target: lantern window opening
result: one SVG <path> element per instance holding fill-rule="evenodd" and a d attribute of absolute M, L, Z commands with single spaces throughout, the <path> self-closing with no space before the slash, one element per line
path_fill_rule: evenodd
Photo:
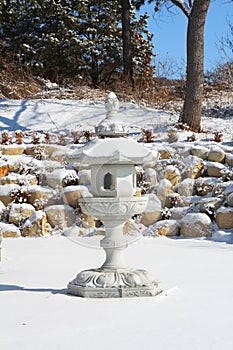
<path fill-rule="evenodd" d="M 112 174 L 108 172 L 109 173 L 105 174 L 104 179 L 104 189 L 107 190 L 114 190 L 115 188 L 115 178 Z"/>

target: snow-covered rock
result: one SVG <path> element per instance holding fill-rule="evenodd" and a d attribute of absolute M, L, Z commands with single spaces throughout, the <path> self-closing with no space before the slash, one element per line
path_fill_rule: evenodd
<path fill-rule="evenodd" d="M 21 235 L 19 228 L 12 224 L 4 223 L 0 222 L 0 228 L 2 235 L 2 237 L 6 238 L 11 237 L 11 238 L 20 237 Z"/>
<path fill-rule="evenodd" d="M 52 153 L 50 158 L 52 159 L 50 160 L 56 161 L 62 163 L 64 163 L 66 160 L 66 155 L 65 151 L 56 151 Z"/>
<path fill-rule="evenodd" d="M 8 164 L 7 166 L 6 162 L 4 162 L 0 161 L 0 178 L 4 177 L 8 175 L 9 169 Z"/>
<path fill-rule="evenodd" d="M 179 182 L 181 178 L 180 172 L 178 168 L 173 165 L 169 165 L 165 167 L 164 172 L 164 178 L 169 180 L 172 184 L 174 186 L 176 186 Z"/>
<path fill-rule="evenodd" d="M 229 195 L 227 198 L 227 202 L 228 206 L 229 206 L 233 207 L 233 192 L 230 194 Z"/>
<path fill-rule="evenodd" d="M 57 229 L 61 229 L 72 226 L 75 222 L 76 220 L 75 209 L 68 205 L 52 205 L 54 206 L 49 206 L 45 208 L 45 212 L 49 223 L 53 228 L 56 227 Z"/>
<path fill-rule="evenodd" d="M 61 169 L 57 169 L 49 173 L 46 174 L 46 179 L 48 186 L 49 186 L 55 189 L 60 187 L 64 187 L 66 184 L 65 182 L 72 178 L 77 178 L 77 176 L 76 171 L 72 170 Z"/>
<path fill-rule="evenodd" d="M 191 178 L 186 178 L 188 179 L 185 179 L 181 182 L 175 187 L 175 191 L 181 196 L 191 196 L 195 194 L 195 188 L 194 183 L 195 185 L 195 180 Z"/>
<path fill-rule="evenodd" d="M 200 200 L 200 212 L 204 213 L 210 209 L 212 207 L 214 210 L 215 212 L 221 206 L 222 202 L 222 198 L 214 197 L 207 197 L 209 198 L 204 198 Z"/>
<path fill-rule="evenodd" d="M 28 186 L 33 185 L 37 185 L 38 181 L 37 177 L 34 175 L 29 174 L 25 175 L 15 174 L 17 173 L 11 173 L 4 177 L 0 178 L 0 185 L 11 184 L 16 184 L 20 185 L 22 184 Z"/>
<path fill-rule="evenodd" d="M 162 210 L 161 202 L 157 196 L 154 194 L 152 193 L 147 195 L 149 199 L 148 200 L 147 206 L 144 213 L 142 214 L 141 221 L 143 225 L 148 226 L 152 224 L 161 219 L 161 208 Z"/>
<path fill-rule="evenodd" d="M 12 203 L 10 207 L 9 216 L 8 222 L 11 223 L 16 224 L 14 225 L 20 226 L 26 219 L 30 217 L 35 210 L 35 208 L 31 205 L 27 203 Z"/>
<path fill-rule="evenodd" d="M 12 145 L 2 145 L 0 146 L 0 150 L 3 155 L 11 155 L 9 156 L 18 155 L 16 156 L 21 155 L 24 153 L 25 147 L 24 145 L 10 144 Z"/>
<path fill-rule="evenodd" d="M 233 166 L 233 154 L 231 153 L 226 153 L 226 158 L 225 159 L 227 164 L 231 166 L 232 168 Z"/>
<path fill-rule="evenodd" d="M 47 234 L 50 232 L 49 225 L 47 222 L 46 215 L 43 211 L 39 210 L 34 212 L 33 213 L 33 214 L 27 219 L 23 225 L 22 230 L 22 236 L 24 237 L 28 236 L 33 237 L 42 236 Z"/>
<path fill-rule="evenodd" d="M 175 220 L 161 220 L 152 225 L 148 231 L 149 232 L 154 236 L 178 236 L 179 234 L 179 225 L 177 221 Z"/>
<path fill-rule="evenodd" d="M 190 178 L 195 179 L 201 176 L 204 167 L 204 163 L 202 159 L 195 156 L 189 155 L 185 160 L 185 169 L 183 170 L 181 174 L 183 179 L 188 178 L 186 177 Z"/>
<path fill-rule="evenodd" d="M 55 152 L 60 151 L 62 150 L 62 146 L 49 144 L 37 144 L 33 145 L 27 145 L 27 147 L 25 147 L 25 153 L 34 157 L 38 157 L 39 153 L 44 159 L 48 157 L 49 157 Z"/>
<path fill-rule="evenodd" d="M 217 183 L 217 179 L 213 177 L 201 177 L 195 180 L 195 186 L 198 195 L 203 196 L 207 195 L 207 194 L 212 192 L 216 183 Z"/>
<path fill-rule="evenodd" d="M 162 207 L 170 205 L 169 204 L 169 199 L 170 195 L 174 193 L 173 186 L 172 184 L 169 180 L 165 179 L 164 179 L 159 182 L 159 183 L 155 188 L 155 192 L 160 201 L 162 205 Z"/>
<path fill-rule="evenodd" d="M 225 153 L 221 148 L 216 146 L 212 146 L 208 154 L 208 160 L 214 162 L 224 163 L 225 161 Z"/>
<path fill-rule="evenodd" d="M 205 163 L 207 164 L 206 165 L 208 176 L 213 177 L 221 177 L 223 175 L 223 171 L 227 169 L 223 164 L 218 162 L 209 161 Z"/>
<path fill-rule="evenodd" d="M 12 191 L 14 191 L 21 188 L 19 187 L 21 186 L 14 184 L 6 184 L 8 185 L 4 185 L 0 186 L 0 199 L 6 207 L 9 203 L 13 202 L 12 201 L 12 199 L 11 195 Z"/>
<path fill-rule="evenodd" d="M 222 182 L 216 183 L 216 184 L 213 190 L 213 196 L 222 196 L 226 199 L 229 194 L 233 192 L 233 181 L 229 181 L 227 182 Z"/>
<path fill-rule="evenodd" d="M 159 158 L 162 159 L 167 159 L 171 157 L 175 152 L 175 149 L 171 147 L 167 146 L 160 146 L 158 149 L 159 154 Z"/>
<path fill-rule="evenodd" d="M 52 200 L 52 198 L 56 195 L 56 191 L 52 188 L 47 186 L 43 186 L 37 185 L 39 186 L 30 186 L 29 189 L 30 196 L 28 202 L 37 208 L 40 207 L 44 207 L 49 204 L 47 203 Z"/>
<path fill-rule="evenodd" d="M 62 189 L 62 196 L 64 203 L 69 205 L 75 208 L 77 208 L 78 204 L 78 199 L 82 197 L 82 196 L 86 196 L 90 193 L 87 187 L 82 185 L 76 185 L 72 186 L 68 186 Z"/>
<path fill-rule="evenodd" d="M 158 184 L 157 175 L 156 171 L 154 169 L 150 168 L 146 168 L 143 174 L 143 180 L 147 182 L 152 186 L 156 186 Z"/>
<path fill-rule="evenodd" d="M 231 232 L 227 232 L 222 230 L 218 230 L 213 233 L 212 238 L 214 241 L 223 242 L 232 243 L 233 241 L 233 233 Z"/>
<path fill-rule="evenodd" d="M 198 145 L 195 145 L 191 147 L 190 151 L 191 155 L 195 156 L 204 160 L 206 160 L 208 155 L 209 150 L 206 147 Z"/>
<path fill-rule="evenodd" d="M 216 222 L 219 228 L 222 229 L 232 229 L 233 227 L 233 207 L 220 207 L 216 212 Z"/>
<path fill-rule="evenodd" d="M 180 220 L 188 213 L 189 207 L 185 206 L 186 207 L 176 207 L 172 208 L 171 213 L 170 220 Z"/>
<path fill-rule="evenodd" d="M 212 235 L 213 229 L 213 225 L 208 215 L 207 215 L 203 213 L 187 213 L 189 214 L 185 215 L 181 221 L 181 226 L 180 233 L 182 236 L 191 237 L 208 237 Z"/>
<path fill-rule="evenodd" d="M 6 207 L 3 203 L 4 202 L 0 201 L 0 220 L 2 220 L 2 215 Z"/>

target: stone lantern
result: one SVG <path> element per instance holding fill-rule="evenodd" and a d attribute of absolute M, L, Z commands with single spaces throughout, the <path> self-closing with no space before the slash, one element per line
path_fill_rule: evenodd
<path fill-rule="evenodd" d="M 146 207 L 148 199 L 146 196 L 135 196 L 136 188 L 136 174 L 135 165 L 154 160 L 157 155 L 135 141 L 123 137 L 127 132 L 126 124 L 119 121 L 117 113 L 118 107 L 118 101 L 114 93 L 111 93 L 107 96 L 105 105 L 107 112 L 107 117 L 96 128 L 96 132 L 100 137 L 107 136 L 105 139 L 98 139 L 88 144 L 81 152 L 78 158 L 80 163 L 87 164 L 91 166 L 91 192 L 93 196 L 80 199 L 79 203 L 83 212 L 89 215 L 93 215 L 102 221 L 105 227 L 106 233 L 100 244 L 105 251 L 106 255 L 106 259 L 101 267 L 80 272 L 73 281 L 68 284 L 68 293 L 77 296 L 101 298 L 116 297 L 153 296 L 161 292 L 160 284 L 149 276 L 148 272 L 144 270 L 131 268 L 127 266 L 124 260 L 124 251 L 127 245 L 127 241 L 123 233 L 124 222 L 134 215 L 142 213 Z"/>

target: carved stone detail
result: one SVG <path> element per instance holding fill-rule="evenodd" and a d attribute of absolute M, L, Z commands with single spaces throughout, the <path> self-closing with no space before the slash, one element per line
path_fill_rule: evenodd
<path fill-rule="evenodd" d="M 119 137 L 127 135 L 129 131 L 129 128 L 127 124 L 119 120 L 118 113 L 119 106 L 119 102 L 116 95 L 112 92 L 107 95 L 107 96 L 105 100 L 106 118 L 100 123 L 95 127 L 96 134 L 100 136 Z"/>
<path fill-rule="evenodd" d="M 154 296 L 162 292 L 159 281 L 154 280 L 151 278 L 146 270 L 125 268 L 127 269 L 95 269 L 82 271 L 77 276 L 68 286 L 68 293 L 74 295 L 83 297 L 96 298 L 130 297 Z"/>
<path fill-rule="evenodd" d="M 84 212 L 89 215 L 93 215 L 101 219 L 102 216 L 111 216 L 126 215 L 127 218 L 133 216 L 134 214 L 138 214 L 142 213 L 145 209 L 148 201 L 148 197 L 134 197 L 121 199 L 119 198 L 112 198 L 90 197 L 79 199 L 79 203 L 83 211 Z"/>

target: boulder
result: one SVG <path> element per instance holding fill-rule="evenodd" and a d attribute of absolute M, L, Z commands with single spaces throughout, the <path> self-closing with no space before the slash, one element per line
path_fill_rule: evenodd
<path fill-rule="evenodd" d="M 42 236 L 47 234 L 51 231 L 47 222 L 46 215 L 43 211 L 39 210 L 40 211 L 35 211 L 25 222 L 22 228 L 22 236 L 24 237 L 29 236 L 31 237 Z"/>
<path fill-rule="evenodd" d="M 204 163 L 202 159 L 191 155 L 186 158 L 185 159 L 185 168 L 182 172 L 182 178 L 188 178 L 195 179 L 201 176 L 204 168 Z"/>
<path fill-rule="evenodd" d="M 179 149 L 179 153 L 180 157 L 185 158 L 186 158 L 191 155 L 191 147 L 186 147 Z"/>
<path fill-rule="evenodd" d="M 73 180 L 77 179 L 77 175 L 75 170 L 57 169 L 47 174 L 46 175 L 46 179 L 47 185 L 55 189 L 60 187 L 64 187 L 68 184 L 72 182 L 72 178 Z"/>
<path fill-rule="evenodd" d="M 168 208 L 172 208 L 176 207 L 183 206 L 183 200 L 180 195 L 181 194 L 176 193 L 172 193 L 168 198 Z"/>
<path fill-rule="evenodd" d="M 213 196 L 222 196 L 226 199 L 229 194 L 233 192 L 233 181 L 230 181 L 226 182 L 220 182 L 215 185 L 213 192 Z"/>
<path fill-rule="evenodd" d="M 173 189 L 173 185 L 172 184 L 169 180 L 165 179 L 164 179 L 159 182 L 159 183 L 155 188 L 155 192 L 160 201 L 162 205 L 162 207 L 167 206 L 169 206 L 169 197 L 174 193 Z"/>
<path fill-rule="evenodd" d="M 28 156 L 24 154 L 23 154 L 19 156 L 9 156 L 7 155 L 3 157 L 4 160 L 7 164 L 9 168 L 9 172 L 13 172 L 17 173 L 21 171 L 22 169 L 26 169 L 25 170 L 33 167 L 36 162 L 33 157 Z"/>
<path fill-rule="evenodd" d="M 200 212 L 204 213 L 209 210 L 207 209 L 212 207 L 214 210 L 215 211 L 219 208 L 220 208 L 222 203 L 222 199 L 217 197 L 207 197 L 209 198 L 204 198 L 200 200 Z"/>
<path fill-rule="evenodd" d="M 178 236 L 179 234 L 179 225 L 177 221 L 175 220 L 161 220 L 152 225 L 149 229 L 153 236 L 159 236 L 157 235 L 164 236 Z"/>
<path fill-rule="evenodd" d="M 186 197 L 191 196 L 195 194 L 195 188 L 194 183 L 195 185 L 195 180 L 191 178 L 186 178 L 188 179 L 185 179 L 181 182 L 175 187 L 175 191 L 181 196 L 185 196 Z"/>
<path fill-rule="evenodd" d="M 20 187 L 19 185 L 11 184 L 6 184 L 8 185 L 4 185 L 0 186 L 0 202 L 1 200 L 6 207 L 9 203 L 11 203 L 13 199 L 11 195 L 12 191 L 15 191 L 20 189 Z"/>
<path fill-rule="evenodd" d="M 16 224 L 14 225 L 20 226 L 26 219 L 30 217 L 35 210 L 35 208 L 31 205 L 27 203 L 12 203 L 10 208 L 8 222 L 11 223 Z"/>
<path fill-rule="evenodd" d="M 154 169 L 150 168 L 146 168 L 143 174 L 143 180 L 147 182 L 152 186 L 156 186 L 158 184 L 157 175 L 156 171 Z"/>
<path fill-rule="evenodd" d="M 130 234 L 134 233 L 138 234 L 140 233 L 140 229 L 138 225 L 133 219 L 130 219 L 126 221 L 123 228 L 123 234 Z"/>
<path fill-rule="evenodd" d="M 226 153 L 226 157 L 225 160 L 228 165 L 232 167 L 233 167 L 233 154 L 231 153 Z"/>
<path fill-rule="evenodd" d="M 28 155 L 30 155 L 36 158 L 38 158 L 38 155 L 43 157 L 41 158 L 44 159 L 45 159 L 49 157 L 55 152 L 57 152 L 63 150 L 62 146 L 49 144 L 35 144 L 33 145 L 28 145 L 25 149 L 25 153 Z"/>
<path fill-rule="evenodd" d="M 0 179 L 0 185 L 11 184 L 19 184 L 17 185 L 25 184 L 26 186 L 35 185 L 38 183 L 38 180 L 36 176 L 34 175 L 29 174 L 25 176 L 26 175 L 21 175 L 13 173 L 1 178 Z"/>
<path fill-rule="evenodd" d="M 203 196 L 207 195 L 207 194 L 212 192 L 216 183 L 217 183 L 217 179 L 213 177 L 202 177 L 195 180 L 195 186 L 197 193 L 199 196 Z"/>
<path fill-rule="evenodd" d="M 229 195 L 227 198 L 227 202 L 228 206 L 233 207 L 233 192 L 230 194 Z"/>
<path fill-rule="evenodd" d="M 81 213 L 81 223 L 83 228 L 88 228 L 95 227 L 95 217 L 91 215 L 88 215 L 82 212 Z"/>
<path fill-rule="evenodd" d="M 195 156 L 204 160 L 206 160 L 208 155 L 209 150 L 208 149 L 208 148 L 202 146 L 198 146 L 198 145 L 196 146 L 192 146 L 190 150 L 191 155 Z"/>
<path fill-rule="evenodd" d="M 25 149 L 24 145 L 21 145 L 14 144 L 10 145 L 2 145 L 0 146 L 0 150 L 2 153 L 2 155 L 8 155 L 12 156 L 15 155 L 19 156 L 17 155 L 21 155 L 23 154 Z"/>
<path fill-rule="evenodd" d="M 222 164 L 218 162 L 209 161 L 205 163 L 207 164 L 206 165 L 207 171 L 208 176 L 213 177 L 220 177 L 224 174 L 222 173 L 228 169 Z"/>
<path fill-rule="evenodd" d="M 233 207 L 222 207 L 218 209 L 216 213 L 216 222 L 219 228 L 222 229 L 232 229 L 233 227 Z"/>
<path fill-rule="evenodd" d="M 68 205 L 53 205 L 45 208 L 45 211 L 47 218 L 48 223 L 54 228 L 55 226 L 57 229 L 61 229 L 72 226 L 76 221 L 76 217 L 74 208 L 73 208 Z"/>
<path fill-rule="evenodd" d="M 224 190 L 223 195 L 226 200 L 227 198 L 227 197 L 233 193 L 233 181 L 229 181 L 225 184 L 227 184 Z"/>
<path fill-rule="evenodd" d="M 172 165 L 169 165 L 165 167 L 164 172 L 164 178 L 169 180 L 172 184 L 174 186 L 176 186 L 179 182 L 181 178 L 180 172 L 178 168 Z"/>
<path fill-rule="evenodd" d="M 224 151 L 219 147 L 215 146 L 212 146 L 208 154 L 208 160 L 213 162 L 224 163 L 225 161 L 225 156 L 226 156 Z"/>
<path fill-rule="evenodd" d="M 0 222 L 3 218 L 3 215 L 6 208 L 7 207 L 3 204 L 4 203 L 0 201 Z"/>
<path fill-rule="evenodd" d="M 21 235 L 19 228 L 12 224 L 8 224 L 0 222 L 0 228 L 2 235 L 2 237 L 7 238 L 11 238 L 20 237 Z"/>
<path fill-rule="evenodd" d="M 173 155 L 175 151 L 172 147 L 162 146 L 161 147 L 160 146 L 158 150 L 159 154 L 159 159 L 168 159 Z"/>
<path fill-rule="evenodd" d="M 147 206 L 144 213 L 142 215 L 141 219 L 141 223 L 146 226 L 150 226 L 151 225 L 157 221 L 161 219 L 161 209 L 162 209 L 160 200 L 159 199 L 156 195 L 151 193 L 151 194 L 146 195 L 148 196 L 148 201 Z"/>
<path fill-rule="evenodd" d="M 213 227 L 213 225 L 208 215 L 207 215 L 203 213 L 188 213 L 181 221 L 181 226 L 180 233 L 182 236 L 191 237 L 208 237 L 212 235 Z"/>
<path fill-rule="evenodd" d="M 40 209 L 45 207 L 45 206 L 49 205 L 49 202 L 52 201 L 53 197 L 56 195 L 56 191 L 50 187 L 38 186 L 30 186 L 29 189 L 30 196 L 28 202 L 33 205 L 36 209 Z"/>
<path fill-rule="evenodd" d="M 82 197 L 83 196 L 91 195 L 87 187 L 85 186 L 79 185 L 77 185 L 73 186 L 68 186 L 62 189 L 62 196 L 64 203 L 69 205 L 75 208 L 77 208 L 78 204 L 78 199 Z"/>
<path fill-rule="evenodd" d="M 171 213 L 170 220 L 180 220 L 188 213 L 189 207 L 174 207 L 173 209 L 172 207 Z"/>
<path fill-rule="evenodd" d="M 8 165 L 4 162 L 0 162 L 0 178 L 4 177 L 8 175 L 9 169 Z"/>
<path fill-rule="evenodd" d="M 66 160 L 66 153 L 63 151 L 55 151 L 57 152 L 53 152 L 50 158 L 52 159 L 50 160 L 56 161 L 62 163 L 64 163 Z"/>

